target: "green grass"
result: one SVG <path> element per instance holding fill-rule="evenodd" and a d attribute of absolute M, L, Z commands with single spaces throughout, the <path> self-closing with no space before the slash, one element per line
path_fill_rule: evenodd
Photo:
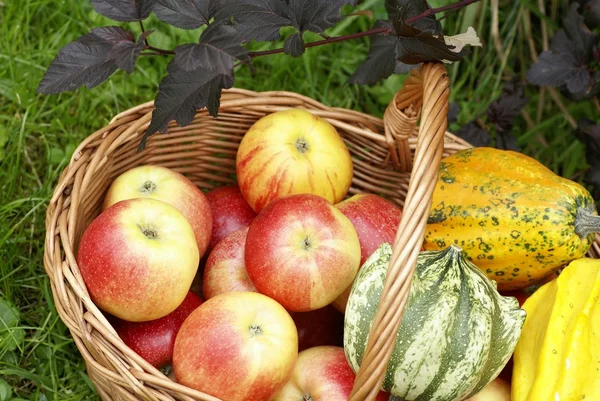
<path fill-rule="evenodd" d="M 46 208 L 56 182 L 76 146 L 88 135 L 106 124 L 112 116 L 137 104 L 153 99 L 167 62 L 168 58 L 142 58 L 131 76 L 120 71 L 98 88 L 53 96 L 38 95 L 35 91 L 45 69 L 61 47 L 94 27 L 112 23 L 93 12 L 87 1 L 5 0 L 0 5 L 0 317 L 6 327 L 0 326 L 0 401 L 12 399 L 59 400 L 90 400 L 96 397 L 93 386 L 86 374 L 83 361 L 55 309 L 49 281 L 43 269 L 42 260 L 44 245 Z M 488 106 L 501 92 L 504 81 L 514 78 L 522 80 L 531 60 L 522 22 L 526 9 L 532 12 L 533 36 L 538 51 L 542 48 L 536 0 L 518 2 L 502 1 L 499 15 L 501 39 L 506 58 L 498 58 L 490 34 L 491 11 L 489 2 L 468 7 L 444 20 L 445 33 L 456 34 L 473 24 L 485 45 L 463 61 L 448 67 L 452 81 L 451 100 L 460 106 L 458 122 L 450 126 L 452 130 L 474 118 L 483 116 Z M 287 90 L 302 93 L 329 105 L 354 109 L 380 116 L 393 95 L 401 86 L 404 76 L 394 76 L 370 88 L 347 84 L 347 78 L 365 58 L 368 47 L 368 38 L 333 46 L 309 49 L 303 57 L 296 59 L 281 55 L 257 59 L 255 76 L 242 67 L 236 76 L 236 86 L 256 90 Z M 513 131 L 524 152 L 534 156 L 558 173 L 579 180 L 586 168 L 583 145 L 576 140 L 573 129 L 547 93 L 540 105 L 542 113 L 538 116 L 539 88 L 527 86 L 530 101 L 525 111 L 534 124 L 528 124 L 525 118 L 518 117 Z M 149 39 L 156 46 L 172 48 L 178 44 L 194 40 L 199 33 L 167 28 L 152 18 L 146 28 L 157 30 Z M 591 102 L 574 103 L 562 98 L 573 118 L 596 118 L 596 113 Z M 367 17 L 353 17 L 329 33 L 335 35 L 366 29 L 369 23 Z M 376 16 L 383 16 L 382 1 L 366 1 L 365 6 L 377 5 Z M 547 22 L 551 32 L 557 28 L 558 22 L 549 18 Z M 432 1 L 433 6 L 447 2 Z M 129 27 L 138 33 L 135 23 Z"/>

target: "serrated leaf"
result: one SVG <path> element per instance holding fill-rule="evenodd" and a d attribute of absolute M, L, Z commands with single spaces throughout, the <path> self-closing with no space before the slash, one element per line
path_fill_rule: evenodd
<path fill-rule="evenodd" d="M 292 22 L 289 15 L 289 10 L 285 1 L 271 0 L 219 0 L 215 20 L 229 22 L 231 19 L 233 24 L 237 29 L 241 36 L 248 42 L 253 40 L 262 41 L 273 41 L 280 38 L 279 32 L 282 27 L 291 26 Z"/>
<path fill-rule="evenodd" d="M 593 84 L 591 77 L 585 66 L 584 55 L 578 52 L 568 53 L 564 52 L 556 53 L 549 51 L 545 51 L 540 54 L 539 61 L 531 66 L 527 74 L 527 79 L 529 83 L 540 86 L 549 85 L 547 86 L 560 87 L 565 85 L 568 90 L 573 93 L 584 91 Z"/>
<path fill-rule="evenodd" d="M 472 121 L 467 124 L 459 129 L 455 134 L 457 136 L 463 139 L 472 145 L 476 147 L 485 147 L 491 145 L 491 138 L 488 132 L 479 126 L 476 121 Z"/>
<path fill-rule="evenodd" d="M 12 395 L 12 388 L 5 380 L 1 379 L 0 380 L 0 401 L 9 401 Z"/>
<path fill-rule="evenodd" d="M 200 38 L 199 44 L 188 44 L 180 46 L 175 50 L 175 65 L 185 71 L 192 71 L 198 68 L 209 70 L 213 69 L 222 74 L 227 74 L 232 70 L 235 60 L 249 61 L 248 50 L 241 45 L 242 39 L 237 30 L 234 26 L 216 23 L 207 27 L 203 32 Z"/>
<path fill-rule="evenodd" d="M 302 37 L 302 33 L 298 32 L 293 34 L 288 37 L 284 43 L 284 53 L 292 56 L 297 57 L 301 55 L 305 52 L 305 46 Z"/>
<path fill-rule="evenodd" d="M 20 320 L 19 312 L 10 302 L 0 297 L 0 354 L 6 351 L 12 351 L 21 345 L 24 339 L 24 330 L 19 327 L 19 318 Z"/>
<path fill-rule="evenodd" d="M 496 124 L 498 130 L 511 131 L 515 119 L 520 113 L 522 109 L 526 106 L 529 101 L 529 99 L 518 93 L 514 94 L 505 94 L 490 104 L 487 112 L 488 122 Z"/>
<path fill-rule="evenodd" d="M 96 12 L 108 18 L 121 22 L 131 22 L 145 19 L 149 16 L 152 7 L 155 0 L 90 0 Z"/>
<path fill-rule="evenodd" d="M 516 138 L 508 131 L 496 131 L 496 142 L 495 147 L 499 149 L 509 150 L 516 151 L 520 151 Z"/>
<path fill-rule="evenodd" d="M 108 54 L 108 58 L 114 59 L 117 67 L 122 69 L 129 73 L 133 72 L 135 64 L 140 53 L 145 47 L 145 38 L 153 31 L 147 31 L 139 36 L 137 43 L 130 41 L 123 41 L 115 44 Z"/>
<path fill-rule="evenodd" d="M 204 30 L 198 44 L 189 44 L 178 47 L 175 51 L 175 56 L 167 68 L 168 74 L 160 84 L 155 103 L 156 108 L 153 113 L 152 120 L 141 145 L 143 148 L 147 137 L 157 132 L 166 132 L 169 122 L 175 119 L 180 126 L 185 126 L 192 122 L 197 109 L 202 108 L 206 106 L 211 115 L 217 116 L 222 88 L 232 88 L 234 82 L 233 65 L 236 60 L 250 60 L 247 51 L 240 43 L 241 39 L 235 26 L 213 23 Z"/>
<path fill-rule="evenodd" d="M 216 11 L 214 1 L 208 0 L 154 0 L 153 11 L 160 20 L 176 27 L 184 29 L 196 29 L 208 23 Z"/>
<path fill-rule="evenodd" d="M 397 49 L 398 37 L 393 33 L 388 34 L 378 34 L 370 37 L 371 42 L 367 59 L 354 73 L 349 79 L 349 83 L 368 84 L 373 84 L 390 76 L 398 66 L 397 61 L 398 56 Z M 374 28 L 393 28 L 389 22 L 380 20 L 376 22 Z"/>
<path fill-rule="evenodd" d="M 584 18 L 579 12 L 580 5 L 574 2 L 570 6 L 567 15 L 563 20 L 563 26 L 568 38 L 572 41 L 577 51 L 582 53 L 587 57 L 591 56 L 591 52 L 594 46 L 596 35 L 587 28 L 584 23 Z"/>
<path fill-rule="evenodd" d="M 386 0 L 385 3 L 386 10 L 388 14 L 388 19 L 398 30 L 406 19 L 414 17 L 421 14 L 430 8 L 426 0 Z M 442 28 L 440 23 L 436 19 L 435 14 L 416 21 L 413 25 L 416 28 L 422 31 L 438 35 L 442 35 Z"/>
<path fill-rule="evenodd" d="M 397 60 L 394 70 L 394 74 L 405 74 L 409 72 L 418 66 L 417 64 L 406 64 L 402 62 L 398 61 Z"/>
<path fill-rule="evenodd" d="M 80 37 L 74 42 L 68 44 L 60 50 L 58 54 L 52 62 L 41 81 L 37 89 L 38 93 L 53 94 L 74 90 L 79 87 L 84 85 L 88 88 L 96 87 L 103 82 L 116 71 L 119 65 L 129 68 L 129 61 L 134 63 L 139 53 L 138 46 L 133 42 L 131 33 L 120 27 L 112 26 L 92 29 L 92 32 Z M 123 58 L 126 54 L 129 60 L 121 60 L 117 61 L 116 57 Z"/>
<path fill-rule="evenodd" d="M 291 19 L 295 27 L 301 32 L 310 31 L 319 34 L 338 23 L 342 19 L 341 8 L 347 4 L 355 4 L 356 0 L 288 0 L 289 8 L 291 12 Z"/>

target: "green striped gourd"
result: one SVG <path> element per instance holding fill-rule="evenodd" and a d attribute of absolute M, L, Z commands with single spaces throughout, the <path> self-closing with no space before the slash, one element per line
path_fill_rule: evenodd
<path fill-rule="evenodd" d="M 500 296 L 493 281 L 489 280 L 477 267 L 463 257 L 462 250 L 455 245 L 444 250 L 421 252 L 418 257 L 416 271 L 406 307 L 396 339 L 395 347 L 387 367 L 382 388 L 401 400 L 412 401 L 458 401 L 474 395 L 499 374 L 510 358 L 518 341 L 525 318 L 525 311 L 519 308 L 517 298 Z M 384 243 L 365 263 L 359 272 L 352 286 L 345 315 L 344 336 L 344 349 L 349 363 L 355 372 L 359 368 L 368 339 L 368 335 L 376 313 L 392 251 L 390 244 Z"/>

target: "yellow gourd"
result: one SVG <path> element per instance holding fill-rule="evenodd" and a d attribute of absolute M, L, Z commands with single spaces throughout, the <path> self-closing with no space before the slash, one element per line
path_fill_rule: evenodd
<path fill-rule="evenodd" d="M 434 193 L 423 245 L 426 250 L 442 250 L 453 244 L 462 248 L 465 256 L 486 274 L 491 279 L 497 281 L 499 291 L 523 289 L 539 282 L 570 262 L 584 256 L 594 241 L 595 233 L 600 232 L 600 220 L 591 195 L 583 186 L 571 180 L 559 176 L 535 159 L 518 152 L 483 147 L 463 150 L 443 159 L 440 165 L 439 176 Z"/>
<path fill-rule="evenodd" d="M 600 401 L 600 260 L 585 258 L 572 261 L 556 279 L 538 289 L 523 305 L 527 316 L 521 335 L 513 356 L 512 401 Z"/>

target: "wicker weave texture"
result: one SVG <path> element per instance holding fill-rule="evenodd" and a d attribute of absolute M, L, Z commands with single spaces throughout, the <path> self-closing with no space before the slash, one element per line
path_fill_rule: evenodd
<path fill-rule="evenodd" d="M 49 276 L 58 313 L 69 329 L 86 363 L 89 375 L 103 400 L 218 400 L 216 398 L 177 384 L 142 359 L 124 344 L 101 312 L 91 300 L 76 263 L 78 241 L 89 223 L 99 214 L 105 191 L 118 175 L 135 166 L 150 164 L 165 166 L 183 174 L 204 190 L 235 183 L 235 156 L 242 137 L 252 124 L 266 114 L 290 108 L 304 108 L 330 122 L 342 136 L 353 157 L 354 176 L 349 195 L 366 191 L 386 197 L 404 208 L 402 222 L 397 234 L 390 269 L 379 312 L 371 333 L 376 333 L 366 352 L 351 397 L 353 401 L 372 400 L 379 385 L 393 345 L 395 329 L 400 321 L 422 239 L 440 159 L 470 145 L 446 131 L 448 81 L 442 64 L 426 64 L 413 72 L 386 111 L 384 120 L 351 110 L 329 107 L 309 98 L 289 92 L 255 92 L 233 89 L 222 92 L 219 118 L 213 118 L 204 110 L 198 112 L 192 124 L 181 128 L 172 123 L 168 133 L 151 136 L 144 151 L 136 150 L 150 122 L 153 106 L 151 102 L 137 106 L 114 117 L 110 124 L 87 137 L 80 145 L 60 177 L 47 211 L 44 265 Z M 590 253 L 600 256 L 600 248 L 596 242 Z M 416 125 L 418 116 L 421 120 L 418 129 Z"/>

